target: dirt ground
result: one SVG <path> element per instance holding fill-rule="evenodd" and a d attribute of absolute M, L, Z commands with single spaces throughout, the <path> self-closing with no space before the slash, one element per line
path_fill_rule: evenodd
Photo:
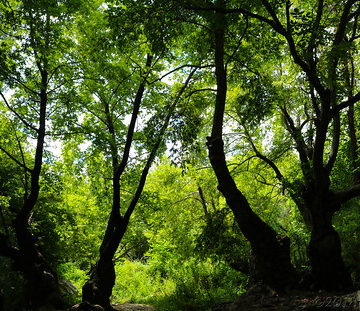
<path fill-rule="evenodd" d="M 222 304 L 215 307 L 212 311 L 292 311 L 296 311 L 300 310 L 305 311 L 320 311 L 324 310 L 339 311 L 360 311 L 360 290 L 349 294 L 320 292 L 314 293 L 313 292 L 295 291 L 283 295 L 279 295 L 274 292 L 248 292 L 238 298 L 235 302 Z"/>
<path fill-rule="evenodd" d="M 155 310 L 153 306 L 146 305 L 142 304 L 131 304 L 126 303 L 122 304 L 112 304 L 113 308 L 119 311 L 153 311 Z"/>

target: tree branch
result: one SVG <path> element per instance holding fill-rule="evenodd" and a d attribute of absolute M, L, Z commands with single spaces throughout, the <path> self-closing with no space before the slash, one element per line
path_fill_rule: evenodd
<path fill-rule="evenodd" d="M 226 71 L 229 63 L 232 59 L 236 53 L 239 48 L 246 33 L 249 25 L 248 19 L 246 16 L 246 25 L 244 30 L 242 34 L 236 47 L 233 52 L 228 59 L 225 64 L 225 69 Z"/>
<path fill-rule="evenodd" d="M 353 198 L 358 197 L 360 196 L 360 184 L 358 184 L 344 190 L 338 191 L 334 193 L 335 197 L 336 200 L 341 204 L 342 204 Z"/>
<path fill-rule="evenodd" d="M 158 136 L 154 146 L 151 151 L 146 163 L 141 175 L 137 189 L 127 209 L 123 218 L 125 222 L 129 221 L 132 214 L 140 197 L 146 181 L 147 175 L 152 164 L 154 160 L 159 147 L 163 139 L 165 133 L 167 129 L 169 122 L 174 110 L 182 95 L 189 83 L 197 68 L 196 68 L 191 71 L 184 84 L 177 94 L 164 121 L 163 125 Z"/>
<path fill-rule="evenodd" d="M 309 169 L 310 168 L 309 164 L 309 160 L 306 149 L 306 144 L 303 138 L 301 131 L 295 126 L 294 122 L 291 117 L 288 113 L 286 107 L 284 106 L 285 107 L 280 107 L 281 110 L 283 115 L 285 124 L 288 131 L 295 142 L 297 151 L 298 151 L 302 169 L 304 173 L 304 175 L 308 175 L 306 173 Z"/>
<path fill-rule="evenodd" d="M 25 165 L 19 161 L 1 146 L 0 145 L 0 150 L 4 152 L 8 157 L 18 165 L 24 169 L 28 172 L 30 173 L 33 171 Z"/>
<path fill-rule="evenodd" d="M 145 85 L 147 77 L 151 71 L 148 71 L 142 82 L 140 84 L 136 94 L 133 106 L 133 110 L 131 120 L 128 129 L 125 145 L 123 153 L 122 159 L 116 171 L 117 177 L 120 177 L 124 170 L 128 161 L 131 145 L 133 140 L 133 136 L 138 115 L 143 95 L 145 89 Z M 146 66 L 149 70 L 152 61 L 152 57 L 149 53 L 147 56 Z"/>
<path fill-rule="evenodd" d="M 38 132 L 38 129 L 29 123 L 14 109 L 11 106 L 8 102 L 6 98 L 2 92 L 0 90 L 0 94 L 3 100 L 10 111 L 15 114 L 16 118 L 17 116 L 23 124 L 36 132 Z"/>
<path fill-rule="evenodd" d="M 315 39 L 319 32 L 319 28 L 321 20 L 323 13 L 323 4 L 324 6 L 323 0 L 319 0 L 318 3 L 316 17 L 309 42 L 307 50 L 309 56 L 308 59 L 311 68 L 314 72 L 316 69 L 316 60 L 313 56 L 314 51 L 315 47 Z M 316 58 L 316 54 L 315 57 Z"/>
<path fill-rule="evenodd" d="M 278 180 L 281 181 L 283 180 L 283 176 L 279 169 L 273 161 L 264 155 L 259 152 L 254 143 L 245 125 L 243 125 L 245 133 L 246 136 L 251 145 L 256 156 L 257 157 L 262 160 L 271 167 L 274 171 Z"/>
<path fill-rule="evenodd" d="M 148 85 L 154 84 L 156 82 L 160 81 L 167 76 L 181 69 L 186 68 L 198 68 L 196 69 L 211 68 L 215 66 L 211 65 L 200 65 L 184 64 L 186 65 L 182 65 L 172 70 L 171 70 L 160 77 L 148 83 Z"/>
<path fill-rule="evenodd" d="M 351 98 L 348 98 L 348 100 L 344 101 L 339 104 L 334 108 L 332 110 L 332 116 L 339 113 L 342 110 L 348 107 L 353 105 L 360 100 L 360 92 L 359 92 Z"/>
<path fill-rule="evenodd" d="M 336 32 L 334 41 L 333 46 L 336 46 L 341 43 L 344 39 L 344 35 L 346 30 L 346 26 L 347 26 L 349 21 L 351 17 L 350 12 L 352 5 L 356 3 L 359 0 L 348 0 L 345 4 L 344 9 L 341 16 L 340 22 L 338 28 Z"/>

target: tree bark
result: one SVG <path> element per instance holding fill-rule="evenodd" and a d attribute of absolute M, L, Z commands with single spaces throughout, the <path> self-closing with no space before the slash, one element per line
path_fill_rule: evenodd
<path fill-rule="evenodd" d="M 122 238 L 126 231 L 128 224 L 129 223 L 122 218 L 116 225 L 111 235 L 108 235 L 106 240 L 104 239 L 101 247 L 99 260 L 92 269 L 89 280 L 85 284 L 82 289 L 82 300 L 94 305 L 97 304 L 103 307 L 106 311 L 113 310 L 110 304 L 110 298 L 115 281 L 116 278 L 113 260 L 114 255 Z"/>
<path fill-rule="evenodd" d="M 228 205 L 232 211 L 236 221 L 240 229 L 244 235 L 250 242 L 253 253 L 253 260 L 252 264 L 254 268 L 252 277 L 256 280 L 262 281 L 276 290 L 281 291 L 293 284 L 297 278 L 295 270 L 291 265 L 290 254 L 290 240 L 286 237 L 280 238 L 275 231 L 258 217 L 251 209 L 248 202 L 245 197 L 237 187 L 227 167 L 222 136 L 222 131 L 227 89 L 227 80 L 226 67 L 224 63 L 224 51 L 226 19 L 224 14 L 220 10 L 215 13 L 215 57 L 217 89 L 215 108 L 211 137 L 207 138 L 207 145 L 209 153 L 209 158 L 218 181 L 218 189 L 224 196 Z M 221 7 L 224 5 L 223 1 L 217 1 L 216 5 Z"/>
<path fill-rule="evenodd" d="M 308 257 L 310 259 L 315 288 L 322 288 L 328 290 L 352 289 L 352 282 L 349 273 L 346 268 L 342 258 L 340 237 L 332 225 L 332 218 L 335 212 L 340 209 L 340 204 L 333 193 L 330 191 L 325 192 L 325 194 L 316 193 L 316 190 L 312 189 L 305 194 L 305 206 L 310 211 L 311 219 L 311 238 L 308 247 Z"/>
<path fill-rule="evenodd" d="M 253 256 L 251 278 L 257 281 L 262 281 L 277 291 L 281 291 L 295 284 L 297 277 L 295 270 L 291 265 L 290 254 L 290 241 L 288 237 L 281 237 L 268 225 L 264 222 L 254 213 L 245 197 L 237 187 L 228 170 L 226 163 L 222 140 L 218 139 L 208 138 L 208 145 L 210 161 L 218 180 L 218 189 L 224 196 L 228 205 L 231 209 L 234 215 L 236 221 L 240 229 L 251 245 Z"/>
<path fill-rule="evenodd" d="M 177 94 L 165 118 L 164 122 L 144 167 L 135 193 L 123 216 L 120 213 L 120 178 L 126 166 L 133 137 L 134 129 L 140 106 L 145 86 L 145 80 L 140 84 L 133 108 L 132 119 L 128 129 L 128 133 L 122 160 L 119 165 L 117 150 L 114 143 L 111 151 L 113 163 L 113 200 L 112 209 L 105 234 L 100 249 L 100 258 L 90 272 L 90 278 L 85 284 L 82 289 L 82 298 L 83 302 L 88 302 L 94 305 L 96 304 L 101 306 L 107 311 L 113 310 L 110 304 L 110 298 L 116 277 L 113 262 L 113 258 L 126 231 L 132 214 L 139 200 L 144 187 L 148 173 L 162 141 L 170 119 L 177 104 L 196 70 L 195 68 L 189 75 L 184 84 Z M 108 127 L 110 134 L 115 139 L 115 134 L 112 120 L 109 114 L 108 122 L 112 125 Z M 148 55 L 146 67 L 150 67 L 152 57 Z"/>
<path fill-rule="evenodd" d="M 64 306 L 60 292 L 57 275 L 48 264 L 36 245 L 36 241 L 30 230 L 29 219 L 32 212 L 38 199 L 40 188 L 39 181 L 42 167 L 46 126 L 46 113 L 48 101 L 47 92 L 48 73 L 38 63 L 38 68 L 41 75 L 40 106 L 39 113 L 39 126 L 36 130 L 37 134 L 37 140 L 34 161 L 34 165 L 32 169 L 25 167 L 25 162 L 23 165 L 31 175 L 30 193 L 25 196 L 23 205 L 13 222 L 17 243 L 17 248 L 11 247 L 8 237 L 2 241 L 6 244 L 0 247 L 0 256 L 6 256 L 12 259 L 16 270 L 23 272 L 26 280 L 28 310 L 38 310 L 46 308 L 46 310 L 55 310 L 55 308 L 60 308 Z"/>

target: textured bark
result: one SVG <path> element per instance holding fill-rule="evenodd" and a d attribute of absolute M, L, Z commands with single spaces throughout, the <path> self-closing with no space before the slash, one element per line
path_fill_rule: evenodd
<path fill-rule="evenodd" d="M 37 134 L 37 139 L 34 160 L 34 164 L 31 170 L 23 163 L 22 165 L 31 176 L 30 190 L 29 194 L 26 192 L 23 205 L 13 221 L 13 227 L 15 230 L 17 244 L 16 248 L 11 246 L 8 236 L 2 236 L 0 240 L 5 243 L 0 248 L 0 256 L 7 256 L 13 260 L 15 269 L 20 271 L 24 274 L 26 282 L 28 310 L 53 310 L 64 306 L 61 295 L 57 276 L 56 272 L 52 270 L 36 245 L 36 241 L 30 230 L 29 220 L 30 215 L 33 211 L 39 195 L 40 187 L 39 183 L 42 166 L 46 126 L 46 113 L 48 101 L 47 91 L 48 73 L 38 63 L 38 68 L 41 75 L 41 82 L 39 116 L 39 124 L 36 130 Z"/>
<path fill-rule="evenodd" d="M 256 281 L 261 281 L 273 288 L 280 291 L 295 284 L 297 277 L 295 270 L 291 265 L 290 254 L 290 240 L 286 237 L 279 237 L 275 231 L 255 214 L 250 207 L 248 202 L 242 193 L 240 192 L 231 176 L 226 164 L 222 140 L 216 139 L 208 138 L 208 143 L 209 155 L 211 163 L 218 180 L 218 188 L 224 196 L 228 205 L 231 209 L 234 215 L 236 221 L 243 234 L 247 238 L 251 245 L 253 255 L 251 265 L 251 277 Z"/>
<path fill-rule="evenodd" d="M 183 86 L 179 91 L 166 116 L 164 122 L 144 167 L 135 193 L 123 216 L 120 213 L 120 178 L 127 164 L 135 126 L 145 86 L 145 80 L 141 83 L 136 96 L 133 109 L 131 121 L 129 127 L 123 155 L 121 163 L 118 158 L 118 151 L 114 143 L 110 143 L 112 156 L 113 170 L 113 199 L 112 208 L 106 231 L 100 249 L 100 254 L 99 259 L 90 272 L 90 278 L 83 287 L 82 292 L 82 296 L 83 302 L 88 302 L 93 305 L 100 305 L 106 310 L 112 310 L 110 303 L 110 298 L 116 277 L 113 262 L 113 258 L 126 231 L 132 214 L 139 200 L 145 184 L 148 173 L 161 143 L 170 119 L 177 104 L 196 70 L 195 68 L 189 75 Z M 115 143 L 115 132 L 111 115 L 107 113 L 108 129 Z M 150 67 L 152 57 L 148 55 L 146 67 Z M 110 110 L 105 107 L 105 112 Z"/>
<path fill-rule="evenodd" d="M 83 302 L 87 302 L 93 305 L 98 305 L 102 306 L 106 310 L 112 310 L 110 303 L 110 298 L 115 281 L 115 272 L 112 260 L 112 257 L 110 260 L 106 259 L 100 258 L 93 269 L 90 279 L 86 282 L 82 289 L 82 298 Z"/>
<path fill-rule="evenodd" d="M 211 136 L 207 138 L 207 143 L 210 161 L 218 181 L 218 189 L 224 196 L 228 205 L 232 211 L 236 221 L 240 229 L 251 245 L 253 256 L 252 264 L 253 268 L 252 277 L 256 280 L 262 281 L 276 290 L 281 291 L 295 283 L 297 277 L 295 271 L 291 264 L 290 255 L 290 244 L 288 238 L 279 238 L 276 232 L 256 215 L 250 207 L 248 202 L 236 185 L 227 167 L 222 136 L 223 121 L 226 101 L 227 85 L 227 78 L 226 67 L 224 61 L 224 51 L 226 18 L 224 13 L 218 10 L 215 14 L 214 24 L 215 44 L 215 70 L 217 85 L 216 101 Z M 225 2 L 220 0 L 216 2 L 216 6 L 220 8 L 224 8 Z"/>
<path fill-rule="evenodd" d="M 305 195 L 305 202 L 306 208 L 310 211 L 311 219 L 311 238 L 308 247 L 308 254 L 311 264 L 313 277 L 315 282 L 315 287 L 329 290 L 352 289 L 352 282 L 349 273 L 346 268 L 342 258 L 341 245 L 340 239 L 338 234 L 332 225 L 332 218 L 335 212 L 340 209 L 340 205 L 335 196 L 331 191 L 327 191 L 325 195 L 318 194 L 313 191 Z"/>
<path fill-rule="evenodd" d="M 359 94 L 354 96 L 350 93 L 347 101 L 338 104 L 338 87 L 339 75 L 338 66 L 340 59 L 340 54 L 336 52 L 340 45 L 344 42 L 349 23 L 354 16 L 351 16 L 355 0 L 347 0 L 339 13 L 339 18 L 331 45 L 329 45 L 332 50 L 328 57 L 327 78 L 326 84 L 321 81 L 317 66 L 316 39 L 318 35 L 318 28 L 323 18 L 324 6 L 324 1 L 317 2 L 316 18 L 314 26 L 310 35 L 310 39 L 306 54 L 301 55 L 300 48 L 295 42 L 292 31 L 288 31 L 290 23 L 284 26 L 278 17 L 275 7 L 267 0 L 262 0 L 263 5 L 270 15 L 271 19 L 261 18 L 286 39 L 294 62 L 299 65 L 307 77 L 310 84 L 313 106 L 316 117 L 315 128 L 315 140 L 311 139 L 310 145 L 306 145 L 301 135 L 301 127 L 295 126 L 290 116 L 285 114 L 286 125 L 296 144 L 300 159 L 303 176 L 302 190 L 296 197 L 296 202 L 307 225 L 311 231 L 311 239 L 308 248 L 308 254 L 311 262 L 313 277 L 317 287 L 329 289 L 346 289 L 351 288 L 351 280 L 341 257 L 341 245 L 339 237 L 332 225 L 332 218 L 335 212 L 340 209 L 341 203 L 345 202 L 347 197 L 352 197 L 359 193 L 358 187 L 353 187 L 336 195 L 330 191 L 330 175 L 337 157 L 340 143 L 341 124 L 340 111 L 345 108 L 353 106 L 359 99 Z M 326 164 L 324 158 L 327 152 L 326 143 L 331 138 L 331 148 Z M 351 133 L 354 140 L 354 132 L 351 128 L 352 117 L 350 108 L 349 123 Z M 348 83 L 351 89 L 350 75 L 348 73 Z M 286 14 L 289 18 L 289 6 Z M 333 131 L 328 131 L 331 125 Z M 315 96 L 314 89 L 318 95 Z"/>

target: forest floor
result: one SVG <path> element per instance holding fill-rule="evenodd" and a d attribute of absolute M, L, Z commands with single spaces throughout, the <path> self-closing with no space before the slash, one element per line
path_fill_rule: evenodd
<path fill-rule="evenodd" d="M 293 311 L 301 310 L 304 311 L 320 311 L 325 310 L 338 311 L 360 311 L 360 290 L 349 294 L 338 293 L 318 292 L 319 293 L 299 291 L 288 293 L 284 295 L 279 295 L 274 292 L 267 292 L 249 291 L 241 296 L 234 302 L 221 304 L 212 309 L 212 311 Z"/>
<path fill-rule="evenodd" d="M 113 304 L 112 306 L 115 310 L 122 311 L 153 311 L 155 310 L 153 306 L 141 304 L 132 304 L 125 303 L 121 304 Z"/>
<path fill-rule="evenodd" d="M 340 293 L 318 292 L 317 293 L 304 291 L 293 291 L 280 296 L 273 291 L 261 290 L 257 288 L 249 291 L 239 297 L 236 301 L 220 304 L 214 307 L 211 311 L 321 311 L 325 310 L 330 311 L 360 311 L 360 290 L 354 292 L 349 294 Z M 153 306 L 141 304 L 131 304 L 126 303 L 122 304 L 113 304 L 114 309 L 120 311 L 156 311 Z"/>

